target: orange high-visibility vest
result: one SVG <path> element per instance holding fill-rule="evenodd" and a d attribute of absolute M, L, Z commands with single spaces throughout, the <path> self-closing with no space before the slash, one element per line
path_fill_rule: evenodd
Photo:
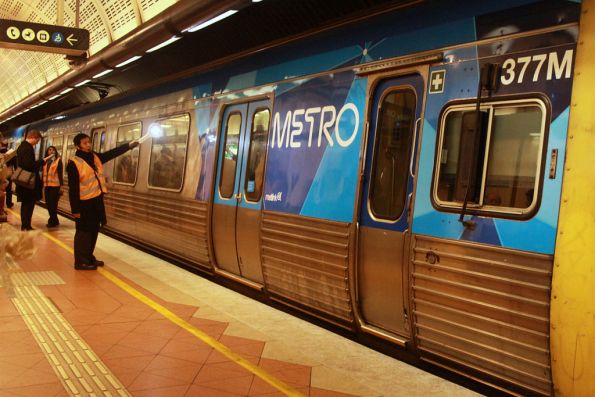
<path fill-rule="evenodd" d="M 80 200 L 88 200 L 97 197 L 102 193 L 107 193 L 106 181 L 104 176 L 102 163 L 97 155 L 93 153 L 94 159 L 94 163 L 97 169 L 97 172 L 85 162 L 82 158 L 75 156 L 72 159 L 77 169 L 79 176 L 79 192 Z"/>
<path fill-rule="evenodd" d="M 58 175 L 57 168 L 58 170 L 58 164 L 60 160 L 59 157 L 53 161 L 49 167 L 46 162 L 43 167 L 43 182 L 44 186 L 49 187 L 60 187 L 60 181 Z"/>

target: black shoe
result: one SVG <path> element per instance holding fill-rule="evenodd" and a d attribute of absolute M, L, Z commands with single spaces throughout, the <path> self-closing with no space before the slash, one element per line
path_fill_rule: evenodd
<path fill-rule="evenodd" d="M 47 226 L 45 227 L 50 228 L 54 228 L 59 226 L 59 223 L 55 224 L 51 224 L 49 223 L 45 225 Z"/>
<path fill-rule="evenodd" d="M 34 228 L 30 227 L 21 227 L 21 231 L 31 231 L 35 230 Z"/>
<path fill-rule="evenodd" d="M 77 270 L 96 270 L 98 266 L 86 264 L 78 264 L 80 265 L 75 264 L 74 268 Z"/>
<path fill-rule="evenodd" d="M 104 261 L 99 260 L 95 260 L 93 263 L 94 266 L 99 267 L 103 267 L 104 265 Z"/>

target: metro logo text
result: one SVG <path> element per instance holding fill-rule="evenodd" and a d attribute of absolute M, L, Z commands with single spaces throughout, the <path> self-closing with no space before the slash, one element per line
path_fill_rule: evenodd
<path fill-rule="evenodd" d="M 342 147 L 347 147 L 355 140 L 359 127 L 360 116 L 357 107 L 352 103 L 346 103 L 338 112 L 335 106 L 329 105 L 321 107 L 315 107 L 304 109 L 297 109 L 286 112 L 283 119 L 279 111 L 275 113 L 273 121 L 273 128 L 271 142 L 271 148 L 299 148 L 303 145 L 309 147 L 315 146 L 319 148 L 324 140 L 331 147 L 336 143 Z"/>

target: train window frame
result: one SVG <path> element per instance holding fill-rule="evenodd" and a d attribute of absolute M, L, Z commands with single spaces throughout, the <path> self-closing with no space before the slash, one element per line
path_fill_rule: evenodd
<path fill-rule="evenodd" d="M 551 119 L 551 108 L 548 98 L 542 95 L 527 97 L 516 97 L 510 98 L 504 97 L 483 101 L 480 106 L 481 111 L 488 111 L 488 119 L 485 127 L 485 143 L 482 154 L 483 162 L 476 170 L 480 174 L 479 199 L 477 203 L 468 201 L 465 214 L 509 219 L 524 220 L 529 219 L 535 215 L 540 207 L 543 190 L 543 183 L 544 169 L 547 158 L 548 139 Z M 541 112 L 539 134 L 540 140 L 536 155 L 532 202 L 526 208 L 520 208 L 501 205 L 486 204 L 485 195 L 487 187 L 486 182 L 488 178 L 492 137 L 495 131 L 493 124 L 495 109 L 509 109 L 530 108 L 533 107 L 538 108 Z M 434 156 L 433 175 L 430 195 L 433 207 L 438 211 L 460 213 L 462 206 L 462 201 L 449 201 L 440 199 L 438 191 L 440 184 L 444 139 L 447 119 L 450 114 L 457 112 L 463 113 L 476 111 L 476 102 L 471 100 L 449 102 L 444 106 L 440 114 Z"/>
<path fill-rule="evenodd" d="M 219 181 L 217 188 L 217 192 L 220 199 L 225 200 L 231 200 L 234 196 L 236 182 L 236 178 L 238 163 L 237 158 L 236 161 L 232 187 L 232 191 L 229 197 L 222 195 L 221 191 L 221 187 L 223 179 L 224 167 L 225 162 L 221 163 Z M 238 144 L 241 139 L 242 131 L 242 125 L 244 121 L 242 112 L 238 111 L 231 111 L 228 115 L 225 121 L 225 130 L 221 144 L 223 147 L 224 152 L 227 140 L 229 127 L 229 121 L 232 116 L 236 115 L 240 115 L 240 127 L 238 137 Z M 238 154 L 240 153 L 240 149 L 238 145 Z"/>
<path fill-rule="evenodd" d="M 114 159 L 114 162 L 111 181 L 114 184 L 134 187 L 138 180 L 138 175 L 140 155 L 140 145 L 130 150 L 123 155 L 133 155 L 131 154 L 134 150 L 138 150 L 138 154 L 136 164 L 134 168 L 134 182 L 124 182 L 116 180 L 116 168 L 120 163 L 120 162 L 123 157 L 121 155 Z M 131 142 L 129 141 L 118 141 L 118 135 L 121 128 L 126 127 L 137 125 L 139 126 L 139 137 L 131 140 L 139 139 L 142 137 L 143 129 L 143 122 L 139 120 L 140 121 L 133 121 L 118 125 L 116 129 L 115 140 L 115 147 L 117 147 L 125 142 Z M 106 133 L 105 129 L 102 134 L 102 135 Z"/>
<path fill-rule="evenodd" d="M 186 133 L 184 158 L 182 163 L 180 187 L 174 188 L 170 188 L 152 185 L 151 182 L 151 172 L 153 164 L 153 151 L 155 144 L 155 138 L 151 138 L 151 148 L 149 156 L 149 166 L 147 172 L 147 188 L 154 190 L 158 190 L 172 192 L 181 192 L 184 187 L 185 181 L 185 174 L 188 158 L 188 149 L 192 119 L 190 112 L 181 112 L 165 116 L 157 119 L 148 124 L 148 129 L 150 130 L 153 125 L 156 125 L 165 120 L 173 119 L 182 116 L 187 116 L 188 122 Z M 145 134 L 149 134 L 152 132 L 148 131 Z M 143 137 L 141 129 L 141 138 Z"/>
<path fill-rule="evenodd" d="M 248 154 L 246 164 L 246 168 L 244 171 L 244 181 L 243 192 L 244 200 L 249 203 L 258 203 L 262 198 L 263 194 L 265 171 L 266 163 L 268 155 L 268 142 L 269 136 L 272 117 L 272 113 L 271 108 L 267 106 L 265 106 L 254 109 L 251 125 L 252 128 L 254 126 L 254 122 L 256 115 L 262 111 L 266 110 L 269 114 L 269 118 L 268 123 L 266 130 L 265 152 L 264 153 L 262 173 L 262 178 L 259 197 L 255 200 L 249 199 L 247 192 L 248 180 L 246 176 L 247 174 L 248 168 L 247 168 L 250 163 L 252 153 L 253 133 L 255 131 L 250 130 L 250 141 L 248 147 Z"/>
<path fill-rule="evenodd" d="M 378 133 L 378 128 L 381 124 L 379 115 L 377 114 L 375 129 L 374 143 L 374 148 L 372 152 L 372 158 L 370 174 L 370 182 L 368 186 L 368 191 L 366 205 L 368 214 L 374 221 L 389 224 L 397 224 L 406 214 L 405 210 L 407 198 L 407 182 L 405 184 L 403 198 L 401 204 L 402 207 L 397 218 L 387 218 L 376 213 L 372 205 L 373 198 L 372 185 L 374 181 L 376 173 L 377 155 L 380 143 Z M 415 133 L 415 122 L 416 124 L 415 112 L 417 108 L 417 93 L 413 86 L 406 84 L 392 87 L 384 91 L 379 101 L 380 106 L 379 109 L 381 109 L 384 102 L 388 96 L 396 92 L 409 92 L 413 94 L 414 99 L 413 124 L 413 128 L 410 132 L 409 146 L 406 150 L 407 156 L 406 166 L 405 181 L 409 179 L 409 166 L 412 154 L 413 137 Z"/>

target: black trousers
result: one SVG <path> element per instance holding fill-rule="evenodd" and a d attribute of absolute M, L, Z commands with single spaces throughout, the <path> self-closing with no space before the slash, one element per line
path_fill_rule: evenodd
<path fill-rule="evenodd" d="M 13 206 L 12 195 L 13 197 L 12 186 L 12 182 L 10 178 L 7 180 L 8 184 L 5 190 L 6 198 L 6 204 L 8 207 L 12 207 Z"/>
<path fill-rule="evenodd" d="M 21 230 L 28 230 L 32 229 L 31 222 L 34 209 L 35 205 L 35 201 L 26 200 L 21 203 Z"/>
<path fill-rule="evenodd" d="M 99 230 L 92 231 L 82 230 L 79 228 L 77 228 L 75 233 L 74 242 L 74 249 L 75 265 L 92 265 L 96 259 L 93 253 L 95 248 Z"/>
<path fill-rule="evenodd" d="M 48 226 L 55 226 L 59 225 L 59 220 L 57 216 L 57 211 L 59 198 L 59 194 L 60 188 L 58 187 L 45 187 L 45 199 L 48 212 L 49 216 L 48 223 L 47 221 Z"/>

